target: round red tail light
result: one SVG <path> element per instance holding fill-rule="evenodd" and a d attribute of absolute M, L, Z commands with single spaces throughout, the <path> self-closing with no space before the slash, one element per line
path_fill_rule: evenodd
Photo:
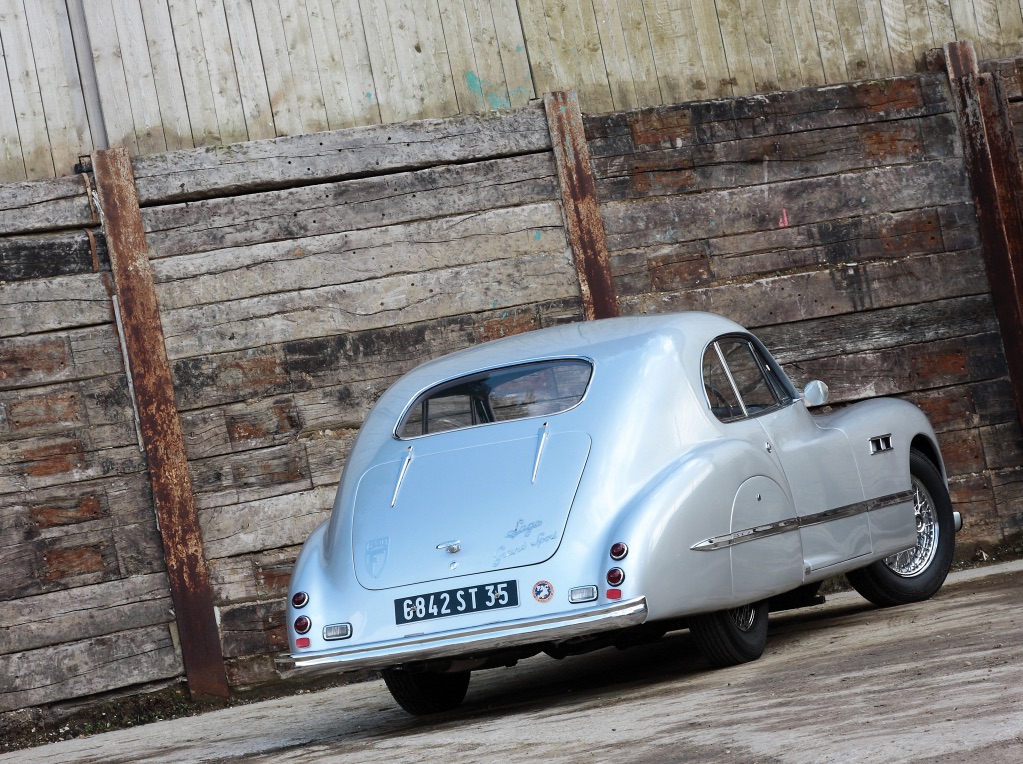
<path fill-rule="evenodd" d="M 623 559 L 628 553 L 628 546 L 622 542 L 615 542 L 610 549 L 610 554 L 611 558 L 617 561 Z"/>
<path fill-rule="evenodd" d="M 304 608 L 309 601 L 309 595 L 305 592 L 297 592 L 292 596 L 291 603 L 294 609 L 299 609 Z"/>
<path fill-rule="evenodd" d="M 311 620 L 306 616 L 300 616 L 294 620 L 294 631 L 299 634 L 304 634 L 310 630 L 311 626 Z"/>
<path fill-rule="evenodd" d="M 625 574 L 623 570 L 616 567 L 608 570 L 606 578 L 608 584 L 615 587 L 619 586 L 625 580 Z"/>

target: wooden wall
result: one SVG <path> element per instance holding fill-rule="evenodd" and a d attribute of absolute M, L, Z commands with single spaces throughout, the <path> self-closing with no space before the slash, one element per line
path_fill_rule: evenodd
<path fill-rule="evenodd" d="M 124 146 L 139 155 L 372 124 L 518 108 L 552 90 L 577 89 L 584 110 L 592 113 L 888 77 L 922 70 L 925 51 L 956 39 L 973 39 L 984 58 L 1017 55 L 1023 28 L 1020 0 L 636 0 L 626 3 L 603 0 L 127 0 L 0 0 L 0 181 L 69 175 L 79 155 L 104 146 Z"/>
<path fill-rule="evenodd" d="M 498 336 L 583 318 L 545 111 L 537 104 L 503 114 L 375 126 L 139 157 L 134 172 L 230 683 L 235 690 L 276 681 L 271 656 L 285 647 L 284 604 L 289 572 L 303 538 L 328 514 L 337 480 L 357 429 L 372 403 L 398 375 L 427 358 Z M 587 115 L 583 121 L 622 314 L 697 309 L 720 311 L 759 331 L 798 385 L 822 377 L 839 404 L 877 395 L 901 395 L 923 406 L 940 434 L 955 501 L 966 521 L 960 541 L 994 545 L 1023 529 L 1023 444 L 946 74 L 929 73 L 861 83 Z M 6 573 L 0 589 L 0 710 L 181 677 L 160 546 L 109 294 L 104 235 L 88 193 L 94 177 L 0 185 L 0 559 Z M 1001 66 L 1018 99 L 1018 61 Z"/>
<path fill-rule="evenodd" d="M 109 293 L 109 266 L 104 239 L 84 175 L 0 186 L 0 571 L 0 711 L 39 705 L 123 687 L 164 681 L 182 675 L 159 536 L 155 528 L 149 482 L 135 427 L 131 397 Z"/>

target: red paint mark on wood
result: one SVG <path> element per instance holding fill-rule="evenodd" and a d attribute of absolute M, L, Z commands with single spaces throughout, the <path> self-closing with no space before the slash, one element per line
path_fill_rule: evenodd
<path fill-rule="evenodd" d="M 635 147 L 655 145 L 664 148 L 669 148 L 692 143 L 693 133 L 691 111 L 674 108 L 658 108 L 637 112 L 628 116 L 628 121 L 633 144 Z"/>
<path fill-rule="evenodd" d="M 787 214 L 787 209 L 783 208 L 781 217 L 779 219 L 779 228 L 785 228 L 789 227 L 789 222 Z"/>
<path fill-rule="evenodd" d="M 25 450 L 23 457 L 29 464 L 26 468 L 26 474 L 33 477 L 47 477 L 60 474 L 66 474 L 85 467 L 84 453 L 85 449 L 82 441 L 76 440 L 64 440 L 51 445 Z"/>
<path fill-rule="evenodd" d="M 70 363 L 70 352 L 66 341 L 62 339 L 50 339 L 26 341 L 21 339 L 0 340 L 0 386 L 14 385 L 29 380 L 44 380 L 55 376 L 67 369 Z"/>
<path fill-rule="evenodd" d="M 520 313 L 486 321 L 479 330 L 480 338 L 484 341 L 488 341 L 502 337 L 509 336 L 540 328 L 540 323 L 535 313 Z"/>
<path fill-rule="evenodd" d="M 66 424 L 81 421 L 82 415 L 80 395 L 73 392 L 66 391 L 46 396 L 33 396 L 22 400 L 12 401 L 7 404 L 8 418 L 12 432 L 16 432 L 47 425 Z"/>
<path fill-rule="evenodd" d="M 82 497 L 77 503 L 70 506 L 48 505 L 31 507 L 30 514 L 34 525 L 40 530 L 53 527 L 71 525 L 101 518 L 106 515 L 104 504 L 98 496 L 90 495 Z"/>
<path fill-rule="evenodd" d="M 43 578 L 48 581 L 55 581 L 73 576 L 105 571 L 105 566 L 102 550 L 95 547 L 77 547 L 64 549 L 52 549 L 47 551 L 43 558 Z"/>

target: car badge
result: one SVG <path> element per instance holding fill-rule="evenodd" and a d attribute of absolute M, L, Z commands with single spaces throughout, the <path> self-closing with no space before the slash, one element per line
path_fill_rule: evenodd
<path fill-rule="evenodd" d="M 532 593 L 534 598 L 537 602 L 544 603 L 550 601 L 554 593 L 554 586 L 548 581 L 542 580 L 535 583 L 532 588 Z"/>
<path fill-rule="evenodd" d="M 386 564 L 388 549 L 388 537 L 370 540 L 366 545 L 366 565 L 371 576 L 375 578 L 379 578 Z"/>

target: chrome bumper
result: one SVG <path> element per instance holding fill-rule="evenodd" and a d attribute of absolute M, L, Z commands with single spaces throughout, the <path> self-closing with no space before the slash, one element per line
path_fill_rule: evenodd
<path fill-rule="evenodd" d="M 542 618 L 523 619 L 489 624 L 477 627 L 408 637 L 403 639 L 359 645 L 351 645 L 313 652 L 279 655 L 276 659 L 276 671 L 282 678 L 388 667 L 415 661 L 477 653 L 539 642 L 559 641 L 579 636 L 629 627 L 645 622 L 648 610 L 645 598 L 587 608 Z"/>

